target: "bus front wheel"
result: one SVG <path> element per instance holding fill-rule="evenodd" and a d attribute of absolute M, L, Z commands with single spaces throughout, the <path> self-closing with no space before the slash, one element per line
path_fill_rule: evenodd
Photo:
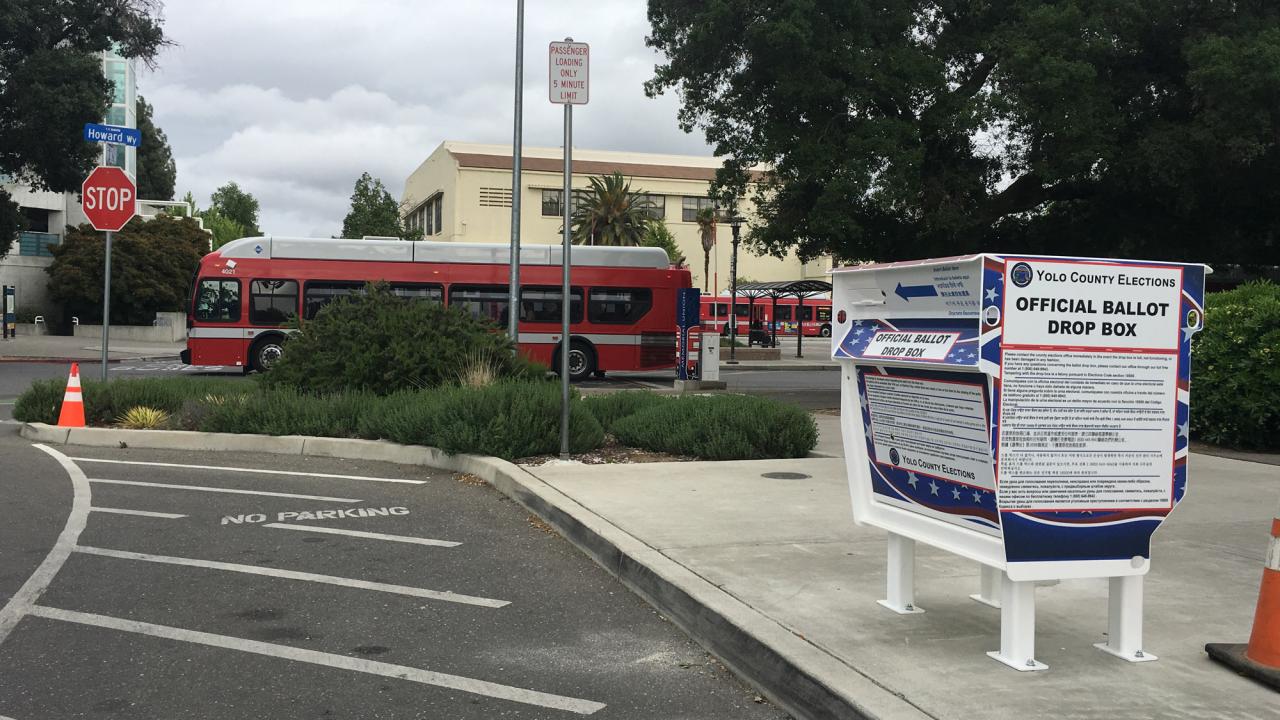
<path fill-rule="evenodd" d="M 283 354 L 283 337 L 273 335 L 258 339 L 252 347 L 250 354 L 251 368 L 259 372 L 267 372 Z"/>
<path fill-rule="evenodd" d="M 569 378 L 571 382 L 580 382 L 589 378 L 596 370 L 596 357 L 593 349 L 588 342 L 577 340 L 571 340 L 568 359 L 569 371 Z M 554 371 L 558 374 L 561 370 L 561 358 L 558 350 L 554 359 L 555 364 Z"/>

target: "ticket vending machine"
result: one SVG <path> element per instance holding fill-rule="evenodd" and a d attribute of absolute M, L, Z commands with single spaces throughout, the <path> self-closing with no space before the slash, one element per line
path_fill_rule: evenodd
<path fill-rule="evenodd" d="M 1203 325 L 1204 265 L 1100 259 L 978 254 L 959 257 L 842 268 L 833 271 L 833 354 L 842 370 L 842 429 L 855 522 L 888 530 L 887 598 L 880 603 L 899 613 L 923 612 L 914 603 L 914 546 L 920 541 L 982 564 L 982 588 L 973 598 L 1001 609 L 1000 649 L 988 655 L 1021 671 L 1046 668 L 1034 658 L 1035 583 L 1070 578 L 1109 578 L 1108 641 L 1097 647 L 1133 663 L 1156 659 L 1142 647 L 1142 580 L 1150 565 L 1150 537 L 1186 492 L 1191 338 Z"/>

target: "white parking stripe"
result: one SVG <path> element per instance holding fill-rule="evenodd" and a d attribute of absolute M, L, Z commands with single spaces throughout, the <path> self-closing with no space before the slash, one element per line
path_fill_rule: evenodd
<path fill-rule="evenodd" d="M 487 697 L 587 715 L 607 707 L 603 703 L 546 693 L 439 672 L 258 641 L 100 615 L 40 606 L 30 609 L 30 614 L 45 618 L 162 638 L 370 674 L 452 689 Z"/>
<path fill-rule="evenodd" d="M 171 519 L 185 518 L 188 515 L 182 514 L 169 513 L 150 511 L 117 508 L 97 507 L 91 507 L 90 511 L 94 512 L 118 514 Z"/>
<path fill-rule="evenodd" d="M 74 552 L 116 558 L 219 570 L 320 583 L 390 593 L 492 608 L 501 608 L 511 603 L 507 601 L 459 594 L 448 591 L 440 591 L 326 575 L 257 566 L 179 557 L 165 556 L 86 546 L 76 546 Z"/>
<path fill-rule="evenodd" d="M 263 527 L 343 535 L 380 540 L 443 547 L 457 547 L 462 543 L 426 538 L 386 534 L 337 528 L 281 523 L 266 523 Z"/>
<path fill-rule="evenodd" d="M 237 494 L 244 494 L 337 502 L 348 503 L 361 502 L 357 499 L 263 491 L 189 485 L 160 483 L 94 478 L 90 478 L 89 482 L 98 483 L 185 490 Z"/>
<path fill-rule="evenodd" d="M 69 476 L 73 489 L 72 506 L 65 525 L 55 542 L 54 546 L 35 571 L 0 610 L 0 642 L 1 644 L 24 615 L 29 613 L 40 596 L 51 583 L 75 547 L 81 532 L 85 527 L 91 502 L 91 491 L 84 473 L 65 455 L 42 444 L 33 446 L 53 457 Z"/>
<path fill-rule="evenodd" d="M 426 484 L 426 480 L 420 480 L 309 472 L 222 466 L 211 466 L 188 464 L 136 461 L 76 457 L 71 459 L 81 462 L 88 462 L 133 465 L 232 472 L 240 472 L 260 474 L 281 475 L 335 479 L 357 480 L 409 484 Z"/>

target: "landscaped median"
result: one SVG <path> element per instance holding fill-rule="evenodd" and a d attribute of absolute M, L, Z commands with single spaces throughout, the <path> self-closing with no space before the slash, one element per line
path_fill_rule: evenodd
<path fill-rule="evenodd" d="M 457 385 L 379 395 L 359 391 L 313 394 L 233 379 L 170 377 L 84 383 L 85 416 L 89 426 L 121 427 L 280 436 L 305 436 L 386 440 L 399 444 L 434 447 L 450 454 L 488 455 L 510 460 L 559 453 L 560 388 L 556 383 L 538 380 L 502 381 L 478 387 Z M 674 397 L 639 390 L 580 398 L 574 393 L 570 421 L 570 448 L 572 453 L 586 453 L 611 444 L 705 460 L 730 460 L 805 457 L 817 443 L 817 430 L 812 418 L 803 410 L 765 398 L 731 395 Z M 65 388 L 60 381 L 35 382 L 15 403 L 13 418 L 25 422 L 55 424 Z"/>

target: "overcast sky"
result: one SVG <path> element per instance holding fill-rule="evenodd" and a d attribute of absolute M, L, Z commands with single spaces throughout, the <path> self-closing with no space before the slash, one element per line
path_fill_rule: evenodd
<path fill-rule="evenodd" d="M 216 3 L 170 0 L 165 9 L 165 32 L 176 45 L 162 53 L 157 71 L 139 70 L 139 91 L 154 106 L 156 122 L 166 132 L 177 162 L 177 197 L 191 190 L 202 208 L 214 188 L 233 180 L 260 199 L 262 228 L 266 233 L 328 237 L 339 234 L 355 179 L 365 170 L 380 178 L 398 200 L 406 176 L 443 140 L 511 143 L 513 109 L 515 1 L 487 0 L 442 1 L 222 0 Z M 568 36 L 592 44 L 590 105 L 575 110 L 575 148 L 711 154 L 700 135 L 686 135 L 676 126 L 676 98 L 648 99 L 642 89 L 658 58 L 643 42 L 648 30 L 644 0 L 527 0 L 525 11 L 524 141 L 527 146 L 560 146 L 562 110 L 547 101 L 547 43 Z"/>

